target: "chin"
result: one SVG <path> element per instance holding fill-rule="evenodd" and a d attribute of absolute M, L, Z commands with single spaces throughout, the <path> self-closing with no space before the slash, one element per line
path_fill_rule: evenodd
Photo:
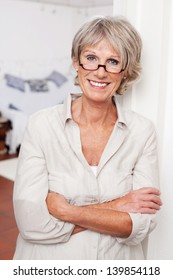
<path fill-rule="evenodd" d="M 87 95 L 87 98 L 93 101 L 98 102 L 105 102 L 111 99 L 112 99 L 112 95 L 109 95 L 109 96 L 99 92 L 100 93 L 95 93 Z"/>

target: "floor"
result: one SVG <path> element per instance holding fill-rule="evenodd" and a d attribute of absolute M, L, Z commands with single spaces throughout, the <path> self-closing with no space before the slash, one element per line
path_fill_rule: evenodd
<path fill-rule="evenodd" d="M 1 176 L 0 177 L 0 228 L 0 260 L 9 260 L 13 258 L 14 251 L 15 249 L 16 239 L 18 234 L 18 230 L 16 225 L 14 216 L 12 199 L 13 191 L 13 181 L 11 181 Z M 10 156 L 6 155 L 0 155 L 0 160 L 1 160 L 14 157 L 17 155 Z"/>

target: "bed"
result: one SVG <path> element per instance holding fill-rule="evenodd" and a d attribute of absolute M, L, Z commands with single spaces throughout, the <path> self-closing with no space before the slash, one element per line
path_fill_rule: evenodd
<path fill-rule="evenodd" d="M 6 74 L 1 78 L 0 83 L 0 111 L 2 115 L 10 120 L 12 124 L 12 128 L 7 134 L 6 140 L 6 144 L 9 148 L 9 154 L 15 153 L 19 146 L 20 146 L 28 118 L 30 115 L 37 111 L 63 102 L 67 95 L 71 92 L 78 92 L 81 90 L 73 84 L 73 79 L 65 76 L 59 72 L 53 70 L 47 78 L 42 80 L 38 79 L 22 80 L 22 79 L 13 75 Z"/>

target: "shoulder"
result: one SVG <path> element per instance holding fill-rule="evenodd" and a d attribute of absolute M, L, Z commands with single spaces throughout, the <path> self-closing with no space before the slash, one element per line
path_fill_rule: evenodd
<path fill-rule="evenodd" d="M 33 126 L 31 127 L 35 127 L 40 130 L 40 129 L 45 127 L 48 123 L 49 126 L 55 119 L 57 123 L 57 119 L 58 120 L 60 115 L 61 115 L 63 104 L 58 104 L 58 105 L 44 109 L 38 111 L 31 115 L 28 120 L 28 127 Z"/>
<path fill-rule="evenodd" d="M 36 112 L 31 115 L 30 114 L 29 121 L 33 122 L 34 121 L 41 120 L 45 119 L 49 117 L 59 115 L 57 114 L 61 111 L 63 104 L 59 104 L 55 106 L 54 106 L 44 109 L 40 110 Z"/>
<path fill-rule="evenodd" d="M 133 111 L 134 110 L 124 108 L 121 104 L 121 102 L 115 96 L 115 101 L 117 108 L 118 113 L 118 117 L 119 121 L 123 123 L 127 128 L 130 132 L 137 134 L 140 133 L 140 134 L 146 131 L 152 131 L 155 129 L 154 126 L 153 122 L 149 119 L 138 113 Z"/>
<path fill-rule="evenodd" d="M 130 125 L 142 126 L 142 128 L 151 127 L 155 126 L 154 125 L 152 121 L 148 118 L 147 118 L 140 114 L 133 111 L 128 110 L 124 110 L 127 122 L 128 122 L 128 125 L 132 124 Z"/>
<path fill-rule="evenodd" d="M 140 114 L 133 111 L 128 110 L 124 110 L 124 113 L 126 122 L 128 129 L 132 134 L 137 136 L 138 135 L 145 137 L 149 136 L 154 133 L 155 135 L 155 126 L 153 122 L 149 119 L 141 115 Z"/>

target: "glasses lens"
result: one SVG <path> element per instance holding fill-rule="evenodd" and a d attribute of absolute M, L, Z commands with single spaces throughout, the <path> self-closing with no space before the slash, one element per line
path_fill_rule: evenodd
<path fill-rule="evenodd" d="M 106 71 L 112 73 L 120 73 L 122 70 L 122 65 L 120 64 L 114 64 L 116 65 L 107 63 L 106 66 Z"/>
<path fill-rule="evenodd" d="M 85 63 L 84 65 L 83 63 L 83 68 L 87 70 L 97 70 L 98 68 L 98 64 L 90 63 Z"/>

